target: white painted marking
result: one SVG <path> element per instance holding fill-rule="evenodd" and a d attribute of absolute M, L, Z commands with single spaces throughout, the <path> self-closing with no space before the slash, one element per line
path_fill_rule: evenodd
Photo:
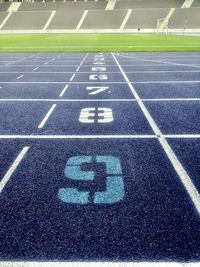
<path fill-rule="evenodd" d="M 0 25 L 0 29 L 2 29 L 2 28 L 5 24 L 9 18 L 12 14 L 12 12 L 8 12 L 7 15 L 3 21 Z"/>
<path fill-rule="evenodd" d="M 0 102 L 133 102 L 137 100 L 133 99 L 59 99 L 27 99 L 29 98 L 21 99 L 8 99 L 10 98 L 2 99 L 0 97 Z"/>
<path fill-rule="evenodd" d="M 160 71 L 156 71 L 157 70 L 153 71 L 126 71 L 126 74 L 135 74 L 140 73 L 138 74 L 149 73 L 200 73 L 200 70 L 195 70 L 189 71 L 190 70 L 181 71 L 183 70 L 177 71 L 174 70 L 168 71 L 169 70 L 165 71 L 166 70 Z M 74 71 L 40 71 L 36 73 L 39 74 L 59 74 L 74 73 Z M 113 74 L 118 74 L 121 72 L 117 71 L 107 71 L 106 68 L 101 67 L 101 70 L 99 66 L 99 69 L 95 68 L 91 68 L 93 69 L 90 71 L 98 73 L 99 71 L 104 72 L 106 72 L 106 74 L 112 73 Z M 21 73 L 22 71 L 0 71 L 1 74 L 6 74 Z M 78 73 L 88 74 L 90 72 L 86 71 L 82 71 Z M 32 71 L 23 71 L 24 74 L 25 73 L 32 73 Z M 80 68 L 79 66 L 76 70 L 76 73 Z M 39 69 L 38 68 L 38 67 L 34 69 L 35 70 Z M 25 68 L 25 65 L 24 67 L 21 68 Z"/>
<path fill-rule="evenodd" d="M 177 84 L 181 83 L 179 84 L 184 83 L 182 84 L 186 83 L 190 83 L 188 84 L 193 83 L 200 83 L 200 80 L 194 80 L 196 81 L 192 80 L 194 81 L 138 81 L 140 82 L 131 81 L 129 82 L 136 84 L 174 84 L 172 83 L 176 84 L 179 83 Z"/>
<path fill-rule="evenodd" d="M 4 135 L 0 134 L 0 139 L 105 139 L 132 139 L 147 139 L 154 138 L 158 139 L 159 137 L 156 135 L 109 135 L 36 135 L 38 134 L 32 135 L 23 135 L 19 134 L 11 135 Z M 164 134 L 163 137 L 169 139 L 200 139 L 200 134 Z"/>
<path fill-rule="evenodd" d="M 96 74 L 92 75 L 89 75 L 89 80 L 107 80 L 108 78 L 107 74 Z"/>
<path fill-rule="evenodd" d="M 87 94 L 92 95 L 96 95 L 104 91 L 109 90 L 109 87 L 107 86 L 100 86 L 96 87 L 92 86 L 91 88 L 91 86 L 87 86 L 86 89 L 86 90 L 91 91 Z"/>
<path fill-rule="evenodd" d="M 24 262 L 16 261 L 7 262 L 3 261 L 5 262 L 0 263 L 0 267 L 199 267 L 199 262 L 188 263 L 168 262 L 128 262 L 124 263 L 116 262 L 55 262 L 57 261 L 52 262 L 48 261 L 49 262 L 38 262 L 40 261 L 34 262 L 27 262 L 29 261 Z"/>
<path fill-rule="evenodd" d="M 73 71 L 40 71 L 36 73 L 39 74 L 64 74 L 68 73 L 70 74 L 75 72 Z M 0 71 L 0 74 L 5 74 L 22 73 L 22 71 Z M 121 72 L 112 71 L 110 72 L 106 71 L 106 73 L 112 73 L 117 74 Z M 78 73 L 88 74 L 90 72 L 86 71 L 83 71 L 81 72 Z M 23 73 L 32 73 L 32 71 L 23 71 Z M 126 72 L 129 73 L 138 73 L 136 72 Z M 200 71 L 191 71 L 194 72 L 200 72 Z M 80 68 L 79 66 L 78 68 Z M 36 69 L 38 69 L 37 67 Z M 182 72 L 181 70 L 180 72 Z M 77 70 L 76 71 L 77 73 Z"/>
<path fill-rule="evenodd" d="M 88 53 L 87 53 L 80 64 L 79 66 L 80 68 L 86 59 L 88 55 Z"/>
<path fill-rule="evenodd" d="M 199 139 L 200 138 L 200 134 L 168 134 L 164 135 L 165 137 L 166 138 L 185 138 L 183 139 L 187 138 L 192 139 L 197 139 L 195 138 Z"/>
<path fill-rule="evenodd" d="M 120 27 L 120 29 L 124 29 L 125 26 L 132 12 L 132 9 L 129 9 L 126 14 L 122 23 Z"/>
<path fill-rule="evenodd" d="M 105 63 L 103 62 L 94 62 L 93 65 L 105 65 Z M 108 65 L 107 64 L 107 66 L 108 66 Z M 113 66 L 114 66 L 114 65 L 113 64 Z"/>
<path fill-rule="evenodd" d="M 118 135 L 120 134 L 112 135 L 32 135 L 34 134 L 28 135 L 23 135 L 19 134 L 17 135 L 0 135 L 0 139 L 104 139 L 102 138 L 109 139 L 144 139 L 155 138 L 159 138 L 155 135 Z"/>
<path fill-rule="evenodd" d="M 25 76 L 23 75 L 20 76 L 16 78 L 18 80 L 22 78 L 23 77 Z"/>
<path fill-rule="evenodd" d="M 66 82 L 65 81 L 61 82 L 52 82 L 48 81 L 40 82 L 30 82 L 26 81 L 28 82 L 0 82 L 2 84 L 66 84 Z M 99 81 L 95 82 L 95 81 L 88 82 L 90 81 L 76 82 L 70 82 L 70 81 L 67 83 L 74 84 L 97 84 L 95 83 L 99 84 Z M 110 82 L 106 81 L 106 83 L 113 84 L 126 84 L 126 82 L 114 82 L 116 81 Z M 200 84 L 200 81 L 199 82 Z"/>
<path fill-rule="evenodd" d="M 87 15 L 88 11 L 89 10 L 84 10 L 83 14 L 76 28 L 76 30 L 79 30 L 81 26 Z"/>
<path fill-rule="evenodd" d="M 32 70 L 34 71 L 38 69 L 40 68 L 38 67 L 37 67 Z"/>
<path fill-rule="evenodd" d="M 67 84 L 63 89 L 60 94 L 59 97 L 62 97 L 66 91 L 69 85 Z"/>
<path fill-rule="evenodd" d="M 127 56 L 122 54 L 118 54 L 118 56 L 124 57 L 133 58 L 139 61 L 152 62 L 166 64 L 178 66 L 186 66 L 191 67 L 200 68 L 200 66 L 196 64 L 186 64 L 173 62 L 169 62 L 160 60 L 150 59 L 140 58 L 135 56 L 129 55 Z"/>
<path fill-rule="evenodd" d="M 39 125 L 38 127 L 39 129 L 44 127 L 45 124 L 54 110 L 56 106 L 56 104 L 53 104 L 49 111 L 47 113 L 42 121 Z"/>
<path fill-rule="evenodd" d="M 11 177 L 12 175 L 15 171 L 26 154 L 28 152 L 29 148 L 30 147 L 24 147 L 15 160 L 3 178 L 0 183 L 0 194 L 4 188 Z"/>
<path fill-rule="evenodd" d="M 44 65 L 46 65 L 50 62 L 45 62 Z"/>
<path fill-rule="evenodd" d="M 126 64 L 123 64 L 123 67 L 142 67 L 157 66 L 161 66 L 165 67 L 166 66 L 162 66 L 164 65 L 160 63 L 161 64 L 132 64 L 126 63 L 129 61 L 125 61 Z M 70 62 L 71 61 L 67 61 L 69 64 L 65 64 L 61 65 L 62 64 L 56 65 L 42 65 L 41 68 L 42 68 L 49 67 L 47 68 L 53 67 L 51 68 L 60 67 L 77 67 L 77 64 L 70 64 Z M 34 64 L 25 64 L 27 65 L 19 64 L 15 64 L 14 67 L 34 67 L 38 65 L 38 63 Z M 101 62 L 94 62 L 93 65 L 105 65 L 105 63 Z M 111 64 L 106 64 L 106 67 L 114 67 L 117 65 Z M 91 67 L 91 65 L 90 64 L 86 64 L 83 66 L 87 67 Z M 16 61 L 12 62 L 14 61 L 11 62 L 5 65 L 14 64 L 15 62 Z M 173 67 L 175 67 L 170 65 L 166 67 Z M 9 67 L 8 65 L 7 67 Z"/>
<path fill-rule="evenodd" d="M 44 27 L 43 26 L 43 30 L 46 30 L 50 24 L 52 20 L 56 13 L 56 11 L 52 11 L 52 12 Z"/>
<path fill-rule="evenodd" d="M 126 72 L 126 74 L 129 73 L 199 73 L 200 71 L 200 70 L 190 70 L 192 71 L 188 70 L 179 70 L 181 71 L 173 70 L 164 70 L 158 71 L 155 70 L 151 71 L 130 71 Z M 114 71 L 113 73 L 115 73 Z"/>
<path fill-rule="evenodd" d="M 88 107 L 90 108 L 85 108 L 81 109 L 80 115 L 79 118 L 79 122 L 84 123 L 93 123 L 95 122 L 95 116 L 96 114 L 98 118 L 96 120 L 99 123 L 109 123 L 113 121 L 114 120 L 113 116 L 112 109 L 108 108 L 94 108 Z"/>
<path fill-rule="evenodd" d="M 105 70 L 108 74 L 107 69 L 106 67 L 92 67 L 91 71 L 92 69 L 92 72 L 100 72 L 98 71 L 102 72 L 105 72 Z M 114 71 L 113 73 L 115 73 Z M 118 71 L 117 73 L 119 73 Z"/>
<path fill-rule="evenodd" d="M 129 86 L 130 89 L 132 93 L 136 99 L 142 111 L 149 123 L 152 129 L 157 136 L 160 136 L 159 141 L 161 145 L 169 159 L 172 165 L 176 171 L 179 176 L 179 177 L 187 192 L 194 204 L 194 205 L 200 215 L 200 195 L 198 191 L 192 181 L 173 151 L 157 125 L 145 106 L 136 91 L 126 75 L 115 56 L 113 53 L 111 53 L 123 76 Z"/>
<path fill-rule="evenodd" d="M 74 78 L 75 76 L 75 75 L 74 73 L 70 79 L 71 82 Z"/>
<path fill-rule="evenodd" d="M 143 101 L 200 101 L 200 98 L 164 98 L 162 99 L 140 99 Z"/>

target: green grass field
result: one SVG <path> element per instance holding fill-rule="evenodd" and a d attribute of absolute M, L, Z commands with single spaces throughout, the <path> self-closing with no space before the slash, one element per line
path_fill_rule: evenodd
<path fill-rule="evenodd" d="M 153 34 L 2 34 L 0 37 L 0 52 L 60 52 L 95 51 L 133 51 L 200 51 L 200 36 L 169 35 Z"/>

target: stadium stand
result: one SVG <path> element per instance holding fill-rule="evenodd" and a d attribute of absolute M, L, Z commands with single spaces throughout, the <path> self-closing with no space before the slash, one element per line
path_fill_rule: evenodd
<path fill-rule="evenodd" d="M 176 9 L 174 13 L 172 15 L 169 21 L 169 24 L 170 28 L 180 29 L 184 28 L 191 29 L 196 28 L 200 28 L 200 8 L 190 8 L 188 9 Z"/>
<path fill-rule="evenodd" d="M 17 11 L 19 12 L 13 12 L 12 16 L 9 18 L 3 27 L 3 29 L 8 30 L 31 30 L 42 29 L 45 25 L 51 13 L 51 12 L 46 11 L 40 12 L 41 11 L 36 12 L 32 11 L 34 12 L 28 11 L 30 12 L 23 12 Z"/>
<path fill-rule="evenodd" d="M 172 31 L 179 31 L 179 29 L 186 29 L 190 32 L 200 32 L 200 0 L 132 0 L 118 0 L 114 1 L 100 0 L 97 1 L 93 0 L 83 1 L 85 0 L 44 0 L 33 0 L 29 2 L 4 2 L 0 4 L 0 28 L 1 32 L 10 31 L 44 31 L 55 32 L 64 31 L 69 32 L 86 31 L 116 31 L 135 32 L 139 30 L 142 32 L 154 32 L 168 28 Z"/>
<path fill-rule="evenodd" d="M 117 0 L 116 4 L 115 5 L 115 9 L 126 9 L 143 8 L 174 8 L 183 6 L 184 0 L 158 0 L 160 1 L 154 0 L 126 0 L 120 1 L 122 0 Z"/>
<path fill-rule="evenodd" d="M 82 10 L 74 10 L 72 13 L 71 10 L 58 10 L 52 20 L 48 28 L 49 29 L 55 30 L 64 29 L 76 29 L 77 26 L 79 22 L 81 17 L 82 17 L 84 11 Z"/>
<path fill-rule="evenodd" d="M 0 26 L 2 22 L 3 22 L 7 15 L 7 12 L 0 12 Z"/>
<path fill-rule="evenodd" d="M 142 8 L 140 9 L 135 9 L 131 14 L 126 24 L 125 28 L 128 29 L 136 28 L 137 29 L 155 29 L 157 26 L 157 22 L 158 18 L 164 18 L 169 13 L 170 9 L 168 8 L 151 8 L 145 9 L 147 8 Z"/>
<path fill-rule="evenodd" d="M 54 2 L 50 1 L 52 2 L 36 2 L 38 3 L 32 2 L 23 2 L 20 7 L 19 10 L 20 11 L 36 11 L 49 10 L 49 11 L 62 9 L 63 10 L 70 10 L 74 12 L 74 10 L 97 9 L 105 9 L 107 3 L 106 1 L 102 1 L 94 2 L 93 1 L 85 2 L 80 1 L 78 2 L 69 2 L 71 1 L 65 2 Z"/>
<path fill-rule="evenodd" d="M 1 3 L 0 4 L 0 12 L 3 11 L 7 11 L 11 4 L 10 2 L 3 2 Z"/>
<path fill-rule="evenodd" d="M 96 11 L 93 10 L 88 12 L 87 16 L 84 21 L 81 27 L 81 29 L 119 29 L 127 12 L 126 10 L 108 10 L 104 11 L 100 10 L 96 10 Z"/>
<path fill-rule="evenodd" d="M 200 0 L 194 0 L 194 3 L 193 1 L 192 7 L 200 7 Z"/>

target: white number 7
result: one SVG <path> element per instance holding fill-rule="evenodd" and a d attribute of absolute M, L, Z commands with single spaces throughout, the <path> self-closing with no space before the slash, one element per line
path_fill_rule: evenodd
<path fill-rule="evenodd" d="M 89 95 L 96 95 L 100 93 L 109 89 L 109 87 L 99 87 L 101 86 L 97 87 L 93 87 L 87 86 L 86 89 L 87 90 L 92 92 L 89 92 Z"/>

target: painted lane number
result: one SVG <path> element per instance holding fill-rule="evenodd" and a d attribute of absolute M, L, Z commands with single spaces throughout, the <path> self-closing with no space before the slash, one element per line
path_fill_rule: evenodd
<path fill-rule="evenodd" d="M 109 88 L 108 86 L 95 86 L 97 87 L 91 86 L 87 86 L 86 89 L 87 90 L 89 91 L 89 95 L 96 95 L 100 93 L 105 92 L 105 91 L 110 89 Z"/>
<path fill-rule="evenodd" d="M 95 123 L 96 120 L 97 122 L 98 123 L 109 123 L 113 121 L 114 120 L 113 117 L 112 109 L 108 108 L 85 108 L 80 111 L 79 121 L 82 123 Z"/>
<path fill-rule="evenodd" d="M 113 204 L 122 201 L 124 198 L 125 192 L 124 187 L 124 183 L 120 161 L 117 157 L 109 156 L 96 156 L 95 160 L 97 164 L 98 163 L 104 163 L 106 168 L 106 191 L 95 192 L 94 197 L 93 204 Z M 76 156 L 70 158 L 67 162 L 66 167 L 64 173 L 66 178 L 70 180 L 83 181 L 93 181 L 95 177 L 95 171 L 82 171 L 81 166 L 86 163 L 92 163 L 92 156 Z M 58 192 L 58 198 L 63 202 L 71 204 L 89 204 L 90 192 L 80 191 L 76 188 L 61 188 Z"/>

